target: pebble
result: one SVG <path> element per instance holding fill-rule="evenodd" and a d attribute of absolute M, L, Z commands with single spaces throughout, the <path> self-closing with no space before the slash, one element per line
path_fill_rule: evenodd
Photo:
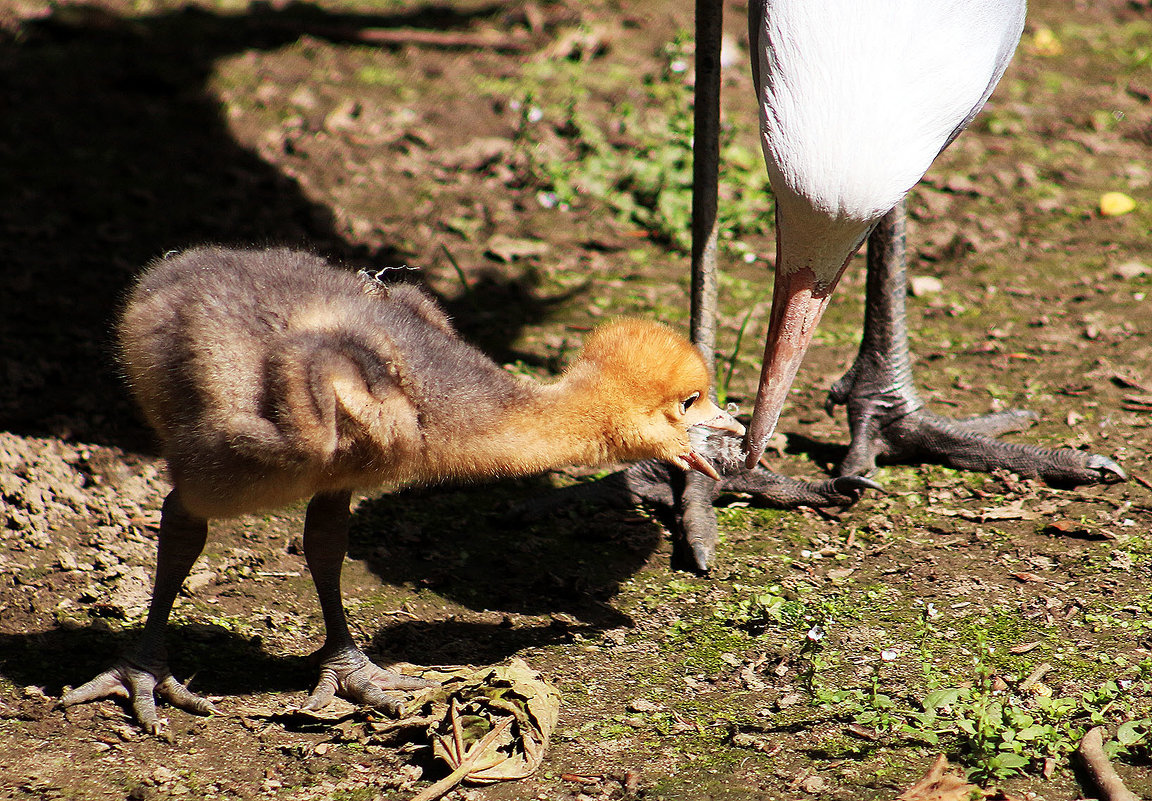
<path fill-rule="evenodd" d="M 1113 272 L 1115 276 L 1124 280 L 1133 280 L 1148 275 L 1152 272 L 1152 267 L 1138 260 L 1131 260 L 1115 267 Z"/>
<path fill-rule="evenodd" d="M 909 278 L 909 286 L 911 294 L 915 297 L 922 297 L 927 295 L 939 293 L 943 290 L 943 282 L 935 276 L 921 275 Z"/>

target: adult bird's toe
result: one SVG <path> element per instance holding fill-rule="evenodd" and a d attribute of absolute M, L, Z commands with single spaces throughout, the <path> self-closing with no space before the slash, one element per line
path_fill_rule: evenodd
<path fill-rule="evenodd" d="M 843 498 L 846 504 L 853 503 L 858 500 L 865 490 L 884 491 L 883 486 L 872 479 L 859 475 L 837 476 L 829 481 L 828 496 L 830 500 L 836 497 Z"/>

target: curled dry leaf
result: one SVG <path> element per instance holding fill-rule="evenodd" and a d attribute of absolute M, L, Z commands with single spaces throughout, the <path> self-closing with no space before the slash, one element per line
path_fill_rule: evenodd
<path fill-rule="evenodd" d="M 897 797 L 895 801 L 971 801 L 975 799 L 987 799 L 991 801 L 1016 801 L 999 789 L 986 790 L 969 783 L 956 772 L 948 770 L 949 764 L 945 755 L 940 754 L 926 773 L 920 780 Z"/>
<path fill-rule="evenodd" d="M 537 769 L 543 758 L 558 719 L 560 700 L 559 690 L 546 682 L 522 660 L 516 658 L 510 664 L 447 677 L 440 687 L 432 688 L 409 706 L 410 711 L 431 705 L 435 723 L 428 728 L 435 755 L 454 769 L 450 777 L 417 796 L 422 799 L 436 798 L 461 781 L 484 783 L 525 778 Z"/>

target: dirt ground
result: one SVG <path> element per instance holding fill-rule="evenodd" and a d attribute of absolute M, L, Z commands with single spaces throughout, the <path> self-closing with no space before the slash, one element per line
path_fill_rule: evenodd
<path fill-rule="evenodd" d="M 301 507 L 218 524 L 174 611 L 170 642 L 174 672 L 219 701 L 220 715 L 205 719 L 167 709 L 175 743 L 143 735 L 112 700 L 59 711 L 53 699 L 101 670 L 134 640 L 148 600 L 165 471 L 117 376 L 108 333 L 122 295 L 138 267 L 167 251 L 202 242 L 300 244 L 354 267 L 393 268 L 440 296 L 465 334 L 503 363 L 536 376 L 555 372 L 596 319 L 622 311 L 686 323 L 687 258 L 681 250 L 685 135 L 662 121 L 682 119 L 691 66 L 680 58 L 694 13 L 690 3 L 604 1 L 429 5 L 404 0 L 253 3 L 241 0 L 0 1 L 0 559 L 0 797 L 24 799 L 408 798 L 445 773 L 420 734 L 346 705 L 311 720 L 285 713 L 315 680 L 307 659 L 323 630 L 300 551 Z M 1132 791 L 1152 797 L 1152 468 L 1152 9 L 1145 0 L 1037 1 L 1018 54 L 984 115 L 939 161 L 910 199 L 911 273 L 921 277 L 909 310 L 920 388 L 934 408 L 963 415 L 1022 405 L 1041 417 L 1015 440 L 1090 449 L 1116 459 L 1133 477 L 1127 484 L 1069 489 L 930 466 L 883 466 L 874 477 L 885 486 L 846 510 L 769 511 L 747 498 L 724 498 L 717 567 L 706 577 L 675 569 L 666 522 L 653 510 L 575 510 L 529 526 L 507 522 L 514 503 L 587 475 L 578 471 L 478 488 L 444 488 L 357 499 L 344 589 L 357 636 L 379 663 L 487 666 L 521 656 L 562 691 L 560 724 L 541 770 L 523 782 L 453 790 L 455 799 L 895 799 L 942 752 L 981 785 L 1023 800 L 1097 797 L 1069 751 L 1090 724 L 1124 747 L 1113 760 Z M 766 317 L 773 242 L 756 141 L 742 2 L 727 2 L 725 196 L 737 230 L 724 240 L 720 361 L 728 400 L 748 406 Z M 783 473 L 822 478 L 845 452 L 846 424 L 822 411 L 825 390 L 850 362 L 859 339 L 863 264 L 851 267 L 797 383 L 773 461 Z M 1136 200 L 1129 214 L 1102 215 L 1099 198 L 1112 191 Z M 654 169 L 659 192 L 642 190 L 636 166 Z"/>

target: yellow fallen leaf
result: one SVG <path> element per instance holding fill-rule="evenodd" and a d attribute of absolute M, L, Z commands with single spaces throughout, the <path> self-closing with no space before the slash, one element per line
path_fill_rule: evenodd
<path fill-rule="evenodd" d="M 1135 201 L 1129 196 L 1121 192 L 1107 192 L 1100 196 L 1099 207 L 1101 215 L 1106 216 L 1120 216 L 1128 213 L 1134 210 L 1136 206 Z"/>
<path fill-rule="evenodd" d="M 1049 28 L 1045 26 L 1037 29 L 1032 38 L 1031 47 L 1031 51 L 1037 55 L 1045 57 L 1052 57 L 1061 55 L 1063 52 L 1063 48 L 1062 44 L 1053 31 Z"/>
<path fill-rule="evenodd" d="M 440 686 L 424 697 L 423 703 L 438 706 L 447 702 L 448 708 L 443 718 L 430 727 L 434 753 L 455 769 L 472 757 L 470 768 L 462 777 L 475 784 L 523 778 L 531 774 L 541 762 L 558 719 L 560 700 L 560 693 L 521 659 L 513 659 L 509 665 L 486 668 L 467 674 L 444 679 Z M 484 746 L 476 751 L 478 742 Z M 499 728 L 499 733 L 488 737 Z"/>

